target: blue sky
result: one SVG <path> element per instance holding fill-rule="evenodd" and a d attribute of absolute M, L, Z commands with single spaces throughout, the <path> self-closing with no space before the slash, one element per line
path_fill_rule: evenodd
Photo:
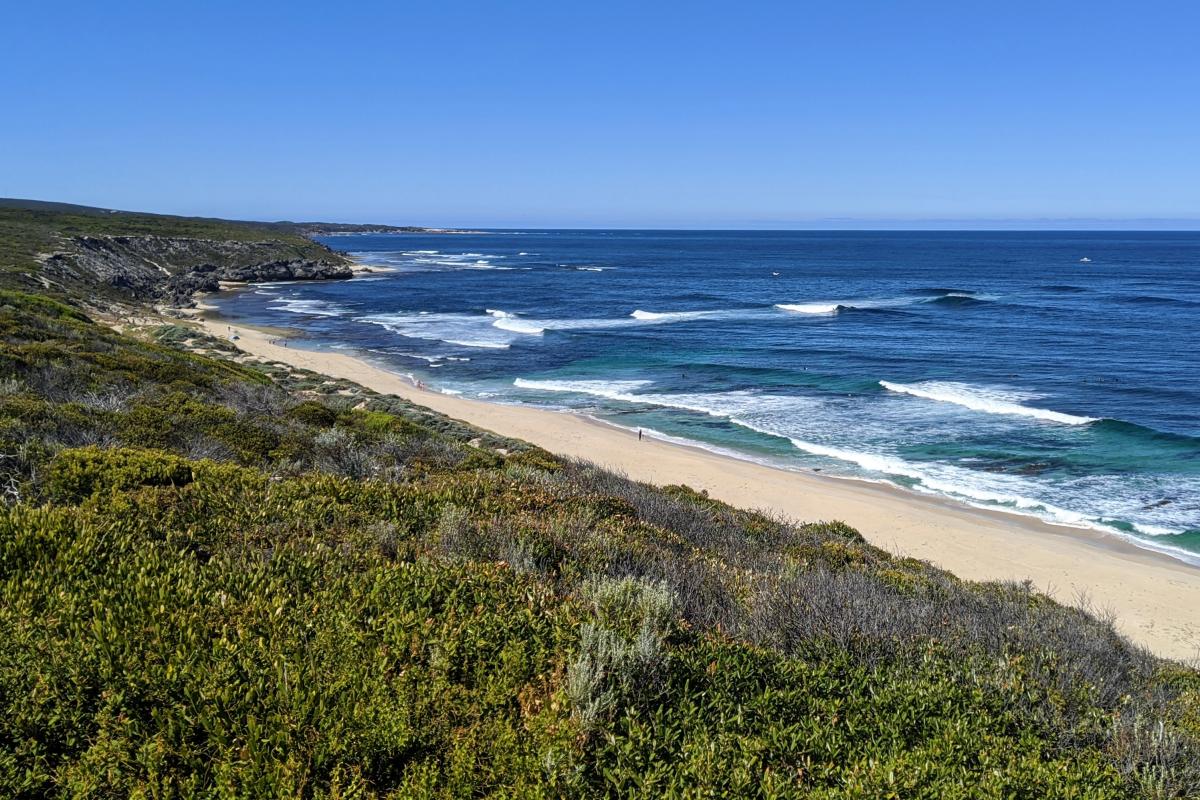
<path fill-rule="evenodd" d="M 297 218 L 472 226 L 766 227 L 1200 227 L 1200 3 L 976 2 L 511 3 L 93 2 L 12 3 L 5 9 L 5 66 L 0 75 L 0 194 L 132 209 L 264 219 Z"/>

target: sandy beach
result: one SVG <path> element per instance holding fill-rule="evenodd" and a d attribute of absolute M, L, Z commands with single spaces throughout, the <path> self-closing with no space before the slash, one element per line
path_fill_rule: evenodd
<path fill-rule="evenodd" d="M 404 378 L 349 355 L 276 345 L 278 335 L 213 317 L 209 308 L 195 320 L 210 333 L 225 339 L 238 335 L 237 347 L 252 355 L 356 382 L 382 393 L 394 394 L 482 428 L 528 441 L 563 456 L 585 459 L 622 472 L 635 479 L 657 484 L 683 483 L 739 507 L 764 510 L 798 520 L 841 520 L 859 530 L 869 542 L 896 554 L 926 560 L 970 580 L 1027 580 L 1062 603 L 1083 604 L 1114 614 L 1118 628 L 1138 644 L 1161 656 L 1198 664 L 1200 656 L 1200 570 L 1104 533 L 1048 524 L 1029 517 L 982 510 L 880 484 L 779 469 L 651 438 L 639 441 L 637 434 L 566 412 L 494 404 L 423 390 Z"/>

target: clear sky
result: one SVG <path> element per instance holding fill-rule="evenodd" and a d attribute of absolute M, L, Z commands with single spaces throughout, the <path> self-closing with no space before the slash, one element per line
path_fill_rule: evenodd
<path fill-rule="evenodd" d="M 388 2 L 64 1 L 6 3 L 0 81 L 0 194 L 130 209 L 262 219 L 310 219 L 477 226 L 765 227 L 1200 227 L 1200 2 L 853 2 Z"/>

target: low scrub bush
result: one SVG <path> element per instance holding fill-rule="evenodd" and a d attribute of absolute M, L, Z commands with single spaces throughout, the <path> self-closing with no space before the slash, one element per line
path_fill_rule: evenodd
<path fill-rule="evenodd" d="M 968 583 L 919 561 L 891 557 L 839 522 L 801 524 L 734 509 L 686 487 L 655 488 L 497 436 L 351 384 L 269 365 L 252 368 L 182 350 L 214 348 L 173 328 L 148 340 L 108 333 L 66 305 L 0 292 L 0 722 L 0 796 L 271 797 L 1028 797 L 1032 798 L 1183 797 L 1200 794 L 1200 676 L 1154 658 L 1123 640 L 1103 618 L 1061 606 L 1021 585 Z"/>

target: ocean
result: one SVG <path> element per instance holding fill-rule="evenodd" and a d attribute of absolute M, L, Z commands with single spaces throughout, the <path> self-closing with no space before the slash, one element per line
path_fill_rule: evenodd
<path fill-rule="evenodd" d="M 1200 232 L 738 232 L 591 230 L 530 230 L 453 234 L 355 235 L 321 239 L 365 264 L 389 268 L 345 281 L 256 285 L 218 299 L 221 313 L 244 322 L 294 327 L 303 333 L 294 346 L 348 350 L 442 391 L 494 401 L 569 409 L 625 427 L 786 468 L 880 481 L 977 505 L 1117 534 L 1200 565 Z"/>

